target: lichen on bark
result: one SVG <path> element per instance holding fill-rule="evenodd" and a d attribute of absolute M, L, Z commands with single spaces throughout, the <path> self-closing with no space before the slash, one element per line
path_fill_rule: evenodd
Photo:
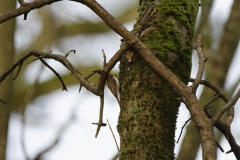
<path fill-rule="evenodd" d="M 179 97 L 176 91 L 163 79 L 152 70 L 137 53 L 134 53 L 131 63 L 124 56 L 120 62 L 120 87 L 121 107 L 118 126 L 118 131 L 120 135 L 121 151 L 121 159 L 168 159 L 166 160 L 174 159 L 174 141 L 176 122 L 178 112 L 178 108 L 180 104 Z M 194 34 L 194 30 L 198 7 L 198 2 L 193 0 L 184 0 L 180 1 L 164 0 L 156 6 L 155 11 L 143 29 L 140 39 L 161 61 L 185 83 L 188 82 L 191 70 L 191 63 L 192 41 Z M 155 3 L 155 0 L 141 0 L 139 10 L 139 20 L 150 4 Z"/>

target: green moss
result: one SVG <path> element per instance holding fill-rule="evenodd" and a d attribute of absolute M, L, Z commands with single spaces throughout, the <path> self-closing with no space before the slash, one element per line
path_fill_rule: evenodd
<path fill-rule="evenodd" d="M 121 137 L 121 155 L 125 155 L 126 152 L 136 154 L 143 150 L 148 157 L 152 156 L 156 159 L 174 159 L 173 148 L 174 150 L 174 140 L 176 119 L 180 102 L 177 98 L 179 97 L 176 92 L 170 85 L 153 71 L 136 52 L 134 55 L 133 61 L 129 63 L 123 58 L 121 59 L 120 72 L 120 84 L 121 106 L 118 129 Z M 146 29 L 151 26 L 155 28 L 149 32 L 145 32 L 146 34 L 139 39 L 152 51 L 159 60 L 163 63 L 184 82 L 187 83 L 191 69 L 191 59 L 193 31 L 196 17 L 195 8 L 189 5 L 189 1 L 185 0 L 180 2 L 176 0 L 163 0 L 157 7 L 156 11 L 149 20 L 147 24 L 142 29 Z M 139 9 L 139 18 L 143 15 L 147 7 L 145 4 L 150 4 L 156 0 L 140 0 L 141 7 Z M 158 151 L 156 155 L 153 155 L 152 150 Z M 139 82 L 137 86 L 133 82 Z M 152 148 L 147 151 L 144 150 L 148 148 Z M 128 159 L 131 159 L 131 155 L 129 155 Z M 134 27 L 138 26 L 137 22 Z M 192 0 L 191 3 L 196 2 Z"/>

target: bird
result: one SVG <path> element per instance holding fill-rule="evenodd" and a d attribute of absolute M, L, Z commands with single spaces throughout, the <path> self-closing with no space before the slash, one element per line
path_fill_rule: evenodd
<path fill-rule="evenodd" d="M 120 101 L 118 96 L 119 92 L 119 83 L 118 79 L 114 76 L 115 75 L 109 74 L 107 80 L 107 85 L 112 94 L 114 95 L 117 100 L 119 105 L 120 105 Z"/>

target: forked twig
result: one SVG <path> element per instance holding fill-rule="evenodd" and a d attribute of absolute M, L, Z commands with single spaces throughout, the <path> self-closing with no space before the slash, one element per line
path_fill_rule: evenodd
<path fill-rule="evenodd" d="M 88 76 L 84 78 L 87 82 L 89 78 L 93 76 L 93 75 L 97 73 L 100 74 L 101 72 L 101 70 L 95 70 L 93 71 L 92 72 L 92 73 L 88 75 Z M 79 92 L 80 92 L 82 88 L 82 85 L 80 83 Z"/>
<path fill-rule="evenodd" d="M 228 103 L 226 104 L 221 108 L 217 111 L 217 114 L 216 112 L 212 119 L 215 124 L 223 114 L 225 112 L 236 103 L 240 96 L 240 88 L 238 91 L 232 99 L 228 101 Z"/>
<path fill-rule="evenodd" d="M 205 65 L 205 63 L 207 60 L 207 59 L 211 57 L 210 55 L 208 58 L 205 58 L 204 54 L 202 48 L 203 50 L 202 41 L 202 36 L 203 35 L 199 34 L 197 39 L 197 43 L 195 47 L 195 48 L 197 51 L 199 59 L 199 67 L 196 78 L 191 87 L 193 92 L 196 93 L 196 91 L 203 76 L 204 69 Z"/>

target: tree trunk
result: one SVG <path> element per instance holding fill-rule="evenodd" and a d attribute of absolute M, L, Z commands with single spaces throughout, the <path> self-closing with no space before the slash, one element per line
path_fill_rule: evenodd
<path fill-rule="evenodd" d="M 7 104 L 0 103 L 0 159 L 3 160 L 5 159 L 6 149 L 7 144 L 8 124 L 11 108 L 11 106 L 12 76 L 8 76 L 5 80 L 0 86 L 0 99 L 1 99 L 7 102 Z M 15 19 L 12 19 L 0 25 L 0 45 L 1 43 L 0 52 L 0 74 L 2 74 L 10 68 L 13 63 L 14 53 L 14 37 L 15 23 Z M 2 13 L 6 13 L 11 10 L 15 8 L 16 4 L 16 1 L 9 1 L 1 0 L 0 3 L 0 15 L 2 15 Z"/>
<path fill-rule="evenodd" d="M 134 53 L 131 63 L 124 56 L 120 62 L 120 87 L 121 109 L 119 118 L 118 129 L 120 136 L 121 149 L 120 151 L 121 155 L 120 158 L 125 160 L 130 159 L 168 159 L 166 160 L 174 159 L 174 150 L 176 121 L 180 102 L 177 92 L 164 80 L 151 69 L 137 53 Z M 163 0 L 157 5 L 154 13 L 144 27 L 140 37 L 141 41 L 173 72 L 184 82 L 188 82 L 191 70 L 191 63 L 192 43 L 196 18 L 198 9 L 198 1 L 192 0 L 184 0 L 180 1 L 174 0 Z M 140 0 L 139 15 L 139 20 L 143 16 L 149 5 L 154 2 L 150 0 Z"/>

